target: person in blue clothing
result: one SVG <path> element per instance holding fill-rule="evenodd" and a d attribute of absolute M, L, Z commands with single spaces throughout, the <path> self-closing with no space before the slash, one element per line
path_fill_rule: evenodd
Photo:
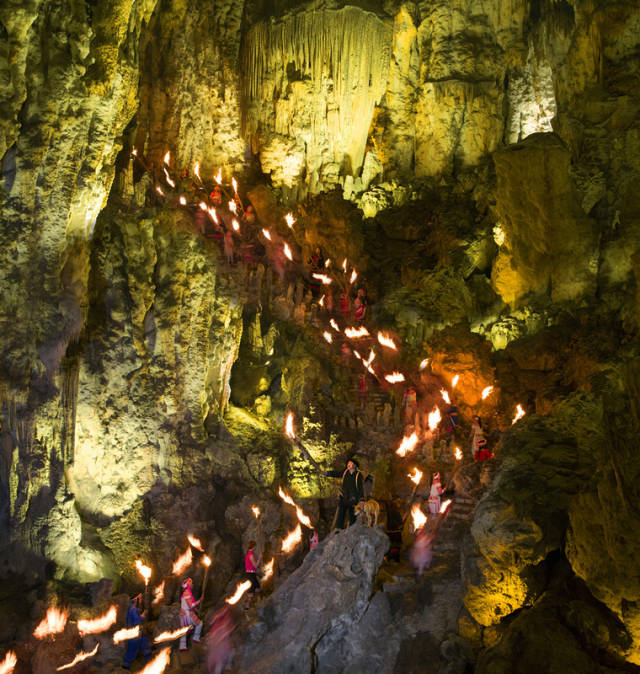
<path fill-rule="evenodd" d="M 124 669 L 129 669 L 140 651 L 147 662 L 151 656 L 151 648 L 149 640 L 143 633 L 141 628 L 138 636 L 128 641 L 123 665 Z M 138 594 L 137 596 L 133 597 L 130 601 L 126 617 L 126 627 L 129 628 L 140 626 L 143 622 L 145 618 L 145 612 L 140 613 L 139 604 L 142 595 Z"/>

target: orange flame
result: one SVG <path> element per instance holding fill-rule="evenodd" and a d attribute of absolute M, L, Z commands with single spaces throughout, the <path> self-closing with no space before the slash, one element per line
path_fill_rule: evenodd
<path fill-rule="evenodd" d="M 235 219 L 233 219 L 232 224 L 232 226 L 235 231 L 239 231 L 240 227 L 239 222 Z"/>
<path fill-rule="evenodd" d="M 295 433 L 293 427 L 293 412 L 289 412 L 286 418 L 285 427 L 285 435 L 294 441 L 295 438 Z"/>
<path fill-rule="evenodd" d="M 293 226 L 296 221 L 292 213 L 287 213 L 285 216 L 285 220 L 287 225 L 289 228 L 293 228 Z"/>
<path fill-rule="evenodd" d="M 231 212 L 235 214 L 237 214 L 237 205 L 235 201 L 233 200 L 232 200 L 228 202 L 228 207 Z"/>
<path fill-rule="evenodd" d="M 423 527 L 427 522 L 427 517 L 422 511 L 419 504 L 417 503 L 412 506 L 411 513 L 413 526 L 415 531 Z"/>
<path fill-rule="evenodd" d="M 309 528 L 313 528 L 310 519 L 298 505 L 294 501 L 289 495 L 285 493 L 280 485 L 279 488 L 279 495 L 282 500 L 286 503 L 292 506 L 296 509 L 296 513 L 299 521 L 304 525 Z"/>
<path fill-rule="evenodd" d="M 329 268 L 331 264 L 331 259 L 328 258 L 325 262 L 325 268 Z"/>
<path fill-rule="evenodd" d="M 202 200 L 199 204 L 199 208 L 204 212 L 208 212 L 208 208 L 207 204 L 203 201 Z"/>
<path fill-rule="evenodd" d="M 330 321 L 329 320 L 331 326 L 335 331 L 340 332 L 340 329 L 335 319 L 331 318 Z"/>
<path fill-rule="evenodd" d="M 379 343 L 383 346 L 390 348 L 397 351 L 397 347 L 393 339 L 386 333 L 378 332 L 377 338 Z"/>
<path fill-rule="evenodd" d="M 34 636 L 38 639 L 42 639 L 63 632 L 65 628 L 68 618 L 70 612 L 66 609 L 59 609 L 51 606 L 47 611 L 45 618 L 41 621 L 34 631 Z"/>
<path fill-rule="evenodd" d="M 346 273 L 347 269 L 347 259 L 346 257 L 343 261 L 342 266 L 343 271 Z"/>
<path fill-rule="evenodd" d="M 493 386 L 488 386 L 483 389 L 483 390 L 481 394 L 481 398 L 484 400 L 485 399 L 493 392 L 494 388 Z"/>
<path fill-rule="evenodd" d="M 163 162 L 168 165 L 169 165 L 170 159 L 170 151 L 167 151 L 164 156 L 163 158 Z"/>
<path fill-rule="evenodd" d="M 152 603 L 153 606 L 157 604 L 164 599 L 165 580 L 164 580 L 153 590 L 154 596 Z"/>
<path fill-rule="evenodd" d="M 241 598 L 244 594 L 251 586 L 251 581 L 247 580 L 237 585 L 236 589 L 233 595 L 225 600 L 229 605 L 235 605 Z"/>
<path fill-rule="evenodd" d="M 213 221 L 217 224 L 219 224 L 219 221 L 215 208 L 211 207 L 208 210 L 208 212 Z"/>
<path fill-rule="evenodd" d="M 417 433 L 413 432 L 410 436 L 404 436 L 396 452 L 400 457 L 405 457 L 408 452 L 414 451 L 414 450 L 418 443 L 418 438 Z"/>
<path fill-rule="evenodd" d="M 521 404 L 517 404 L 516 413 L 513 419 L 512 424 L 513 425 L 514 424 L 526 414 L 526 413 L 522 407 Z"/>
<path fill-rule="evenodd" d="M 263 235 L 270 241 L 272 240 L 271 235 L 268 229 L 263 228 L 262 231 L 261 229 Z"/>
<path fill-rule="evenodd" d="M 193 172 L 200 182 L 202 182 L 202 180 L 200 174 L 200 165 L 199 161 L 196 161 L 193 168 Z"/>
<path fill-rule="evenodd" d="M 174 631 L 164 631 L 154 638 L 154 643 L 160 643 L 177 639 L 181 637 L 188 632 L 192 625 L 189 625 L 178 629 Z"/>
<path fill-rule="evenodd" d="M 443 514 L 448 508 L 452 502 L 451 499 L 448 499 L 441 504 L 440 510 L 440 514 Z"/>
<path fill-rule="evenodd" d="M 365 362 L 364 360 L 363 362 L 366 368 L 368 366 L 372 363 L 376 356 L 375 352 L 371 348 L 370 353 L 368 358 Z"/>
<path fill-rule="evenodd" d="M 423 472 L 422 472 L 416 467 L 414 467 L 414 474 L 408 474 L 408 476 L 414 484 L 418 485 L 420 482 L 423 476 Z"/>
<path fill-rule="evenodd" d="M 346 328 L 344 332 L 347 337 L 351 339 L 355 339 L 362 338 L 369 336 L 370 334 L 367 329 L 363 325 L 359 328 Z"/>
<path fill-rule="evenodd" d="M 463 456 L 462 452 L 459 447 L 456 447 L 455 450 L 455 456 L 456 460 L 460 460 L 464 457 Z"/>
<path fill-rule="evenodd" d="M 17 663 L 17 658 L 16 654 L 12 651 L 8 651 L 5 657 L 0 664 L 0 674 L 11 674 L 13 671 Z"/>
<path fill-rule="evenodd" d="M 272 559 L 272 560 L 264 565 L 263 570 L 263 582 L 269 579 L 273 575 L 274 567 L 274 559 Z"/>
<path fill-rule="evenodd" d="M 451 401 L 448 393 L 445 389 L 441 389 L 441 393 L 442 397 L 447 404 L 451 404 Z"/>
<path fill-rule="evenodd" d="M 175 182 L 172 180 L 170 175 L 165 167 L 163 167 L 163 169 L 167 183 L 173 188 L 177 187 L 176 186 Z"/>
<path fill-rule="evenodd" d="M 459 375 L 455 375 L 452 380 L 452 387 L 455 387 L 457 384 L 459 380 Z"/>
<path fill-rule="evenodd" d="M 352 284 L 353 284 L 357 278 L 358 275 L 354 268 L 354 270 L 352 270 L 352 273 L 349 281 L 351 285 Z"/>
<path fill-rule="evenodd" d="M 104 615 L 94 619 L 79 619 L 77 624 L 79 633 L 82 636 L 99 633 L 108 630 L 117 621 L 117 609 L 115 605 L 112 605 Z"/>
<path fill-rule="evenodd" d="M 210 567 L 212 561 L 210 557 L 206 555 L 204 555 L 202 559 L 202 562 L 205 567 Z"/>
<path fill-rule="evenodd" d="M 397 383 L 405 381 L 405 379 L 404 375 L 399 372 L 396 371 L 389 375 L 385 375 L 384 379 L 390 383 Z"/>
<path fill-rule="evenodd" d="M 291 261 L 293 261 L 292 253 L 290 248 L 288 244 L 286 243 L 285 242 L 283 247 L 285 256 Z"/>
<path fill-rule="evenodd" d="M 327 331 L 324 331 L 323 334 L 324 339 L 330 344 L 333 342 L 333 338 L 331 334 Z"/>
<path fill-rule="evenodd" d="M 204 553 L 204 549 L 200 540 L 192 535 L 188 534 L 187 538 L 191 546 L 192 546 L 196 549 Z"/>
<path fill-rule="evenodd" d="M 185 206 L 186 206 L 187 202 L 186 198 L 182 195 L 179 197 L 179 201 L 180 205 Z"/>
<path fill-rule="evenodd" d="M 366 364 L 365 363 L 365 367 L 367 371 L 375 377 L 377 378 L 376 372 L 374 370 L 370 365 Z"/>
<path fill-rule="evenodd" d="M 145 585 L 147 585 L 149 580 L 151 576 L 152 570 L 151 568 L 143 564 L 140 559 L 135 560 L 135 565 L 139 573 L 145 581 Z"/>
<path fill-rule="evenodd" d="M 312 277 L 317 279 L 321 281 L 322 284 L 327 285 L 331 284 L 332 280 L 329 276 L 317 273 L 312 273 Z"/>
<path fill-rule="evenodd" d="M 214 175 L 214 179 L 219 186 L 222 182 L 222 170 L 223 169 L 219 168 L 217 173 Z"/>
<path fill-rule="evenodd" d="M 429 363 L 429 359 L 427 357 L 420 362 L 419 367 L 420 370 L 424 370 L 428 364 Z"/>
<path fill-rule="evenodd" d="M 170 662 L 170 648 L 165 648 L 152 660 L 142 669 L 137 674 L 162 674 Z"/>
<path fill-rule="evenodd" d="M 362 356 L 361 355 L 358 351 L 354 349 L 353 352 L 353 353 L 357 359 L 362 360 Z"/>
<path fill-rule="evenodd" d="M 164 196 L 164 193 L 160 186 L 156 186 L 156 191 L 160 196 Z"/>
<path fill-rule="evenodd" d="M 256 519 L 260 516 L 261 512 L 259 507 L 257 506 L 252 506 L 251 509 Z"/>
<path fill-rule="evenodd" d="M 117 631 L 113 634 L 113 643 L 117 644 L 127 640 L 139 637 L 140 633 L 140 626 L 129 628 L 124 628 Z"/>
<path fill-rule="evenodd" d="M 191 547 L 188 547 L 185 553 L 178 558 L 174 563 L 172 569 L 172 573 L 175 575 L 179 575 L 183 573 L 188 567 L 192 562 L 192 556 Z"/>
<path fill-rule="evenodd" d="M 59 671 L 72 668 L 78 663 L 96 655 L 100 644 L 98 642 L 92 651 L 88 652 L 82 652 L 78 653 L 72 661 L 68 664 L 57 667 L 57 671 Z"/>
<path fill-rule="evenodd" d="M 323 294 L 318 303 L 319 305 L 320 306 L 324 306 L 325 294 L 324 296 Z"/>
<path fill-rule="evenodd" d="M 282 552 L 290 552 L 302 539 L 302 531 L 299 523 L 294 530 L 288 534 L 288 535 L 282 542 Z"/>
<path fill-rule="evenodd" d="M 437 405 L 434 410 L 428 415 L 428 425 L 430 431 L 434 431 L 438 426 L 442 419 L 440 411 Z"/>
<path fill-rule="evenodd" d="M 236 179 L 234 178 L 236 177 L 232 177 L 232 186 L 235 194 L 237 194 L 238 184 Z"/>
<path fill-rule="evenodd" d="M 132 156 L 137 157 L 138 153 L 138 150 L 135 148 L 134 148 L 131 153 Z"/>

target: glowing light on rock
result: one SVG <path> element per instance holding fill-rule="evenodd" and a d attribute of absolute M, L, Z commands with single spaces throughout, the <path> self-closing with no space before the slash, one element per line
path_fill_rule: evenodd
<path fill-rule="evenodd" d="M 188 632 L 191 627 L 190 625 L 178 629 L 174 631 L 164 631 L 154 638 L 154 643 L 160 643 L 177 639 L 181 637 Z"/>
<path fill-rule="evenodd" d="M 251 586 L 251 581 L 247 580 L 237 585 L 236 589 L 233 595 L 225 600 L 229 605 L 235 605 L 242 597 L 245 593 Z"/>
<path fill-rule="evenodd" d="M 327 285 L 331 284 L 332 280 L 329 276 L 317 273 L 312 273 L 312 277 L 316 279 L 321 281 L 322 284 Z"/>
<path fill-rule="evenodd" d="M 270 241 L 272 240 L 271 235 L 268 229 L 264 228 L 261 230 L 264 237 Z"/>
<path fill-rule="evenodd" d="M 163 167 L 163 170 L 165 175 L 165 179 L 168 184 L 173 188 L 177 187 L 176 186 L 175 182 L 172 180 L 170 175 L 165 167 Z"/>
<path fill-rule="evenodd" d="M 295 438 L 295 433 L 293 427 L 293 416 L 294 418 L 293 412 L 289 412 L 286 418 L 285 427 L 285 435 L 294 441 Z"/>
<path fill-rule="evenodd" d="M 187 538 L 191 546 L 198 550 L 204 553 L 204 549 L 200 540 L 192 535 L 193 534 L 188 534 Z"/>
<path fill-rule="evenodd" d="M 289 228 L 293 228 L 293 226 L 296 221 L 292 213 L 288 213 L 284 216 L 287 225 Z"/>
<path fill-rule="evenodd" d="M 193 168 L 193 172 L 194 174 L 201 183 L 202 181 L 200 174 L 200 165 L 199 161 L 196 161 Z"/>
<path fill-rule="evenodd" d="M 512 424 L 513 425 L 514 424 L 526 414 L 526 413 L 522 407 L 521 404 L 517 404 L 516 411 L 516 413 L 513 419 Z"/>
<path fill-rule="evenodd" d="M 462 452 L 459 447 L 456 447 L 455 450 L 455 456 L 456 460 L 460 460 L 464 457 L 463 456 Z"/>
<path fill-rule="evenodd" d="M 350 284 L 353 284 L 357 278 L 358 276 L 357 272 L 354 270 L 353 270 L 349 280 Z"/>
<path fill-rule="evenodd" d="M 263 582 L 269 579 L 273 576 L 274 566 L 274 559 L 272 559 L 272 560 L 264 565 L 263 570 Z"/>
<path fill-rule="evenodd" d="M 384 379 L 390 383 L 399 383 L 405 381 L 405 376 L 401 373 L 396 371 L 391 374 L 387 375 L 385 375 Z"/>
<path fill-rule="evenodd" d="M 379 343 L 383 346 L 397 351 L 397 347 L 393 339 L 386 333 L 378 332 L 377 337 Z"/>
<path fill-rule="evenodd" d="M 156 189 L 157 194 L 161 195 L 159 196 L 164 196 L 164 193 L 160 186 L 156 186 L 155 191 Z"/>
<path fill-rule="evenodd" d="M 105 614 L 94 619 L 79 619 L 77 624 L 79 635 L 84 636 L 90 634 L 95 634 L 103 632 L 109 629 L 117 621 L 117 607 L 113 604 Z"/>
<path fill-rule="evenodd" d="M 170 161 L 170 151 L 167 151 L 164 156 L 163 159 L 164 164 L 169 165 Z"/>
<path fill-rule="evenodd" d="M 215 208 L 211 207 L 208 210 L 209 215 L 215 224 L 219 224 L 219 220 Z"/>
<path fill-rule="evenodd" d="M 172 569 L 173 575 L 180 575 L 191 565 L 192 561 L 192 556 L 191 547 L 188 547 L 185 553 L 178 557 L 178 558 L 174 563 Z"/>
<path fill-rule="evenodd" d="M 451 499 L 448 499 L 442 503 L 439 510 L 440 514 L 444 514 L 444 513 L 452 503 Z"/>
<path fill-rule="evenodd" d="M 286 243 L 285 242 L 283 248 L 285 256 L 291 261 L 293 261 L 292 253 L 290 248 L 288 244 Z"/>
<path fill-rule="evenodd" d="M 457 384 L 459 380 L 459 375 L 455 375 L 452 380 L 452 387 L 455 387 Z"/>
<path fill-rule="evenodd" d="M 180 205 L 185 206 L 186 206 L 187 202 L 186 198 L 185 197 L 181 195 L 179 198 L 179 201 Z"/>
<path fill-rule="evenodd" d="M 140 559 L 135 560 L 135 565 L 137 569 L 139 574 L 141 575 L 145 582 L 145 586 L 147 585 L 149 580 L 151 576 L 152 570 L 151 568 L 143 564 Z"/>
<path fill-rule="evenodd" d="M 308 528 L 313 528 L 310 519 L 304 512 L 284 490 L 279 485 L 279 495 L 282 500 L 286 503 L 292 506 L 296 509 L 296 513 L 299 521 L 301 523 Z"/>
<path fill-rule="evenodd" d="M 152 660 L 142 669 L 137 674 L 162 674 L 170 662 L 170 648 L 165 648 Z"/>
<path fill-rule="evenodd" d="M 259 507 L 257 506 L 251 506 L 251 509 L 256 519 L 260 516 L 261 512 Z"/>
<path fill-rule="evenodd" d="M 427 516 L 423 512 L 420 507 L 417 503 L 412 506 L 411 513 L 412 520 L 414 531 L 423 528 L 427 522 Z"/>
<path fill-rule="evenodd" d="M 423 476 L 423 472 L 422 472 L 416 467 L 414 467 L 414 470 L 413 475 L 410 473 L 408 476 L 414 484 L 418 485 L 420 482 Z"/>
<path fill-rule="evenodd" d="M 214 175 L 214 179 L 217 184 L 220 185 L 221 185 L 222 181 L 222 170 L 223 169 L 219 168 L 217 173 Z"/>
<path fill-rule="evenodd" d="M 331 326 L 335 331 L 340 332 L 340 329 L 335 319 L 331 318 L 330 321 L 329 320 Z"/>
<path fill-rule="evenodd" d="M 140 626 L 129 628 L 124 628 L 117 631 L 113 634 L 113 643 L 117 645 L 122 642 L 127 640 L 132 639 L 139 637 L 140 633 Z"/>
<path fill-rule="evenodd" d="M 235 219 L 233 219 L 232 224 L 232 226 L 235 231 L 239 231 L 240 227 L 239 222 Z"/>
<path fill-rule="evenodd" d="M 69 612 L 67 609 L 59 609 L 55 607 L 50 607 L 47 611 L 45 618 L 40 622 L 34 631 L 33 635 L 38 639 L 43 639 L 49 636 L 54 636 L 64 631 L 66 624 L 68 620 Z"/>
<path fill-rule="evenodd" d="M 294 530 L 288 534 L 282 542 L 282 551 L 287 553 L 294 549 L 297 544 L 302 540 L 302 531 L 299 523 Z"/>
<path fill-rule="evenodd" d="M 11 674 L 14 670 L 17 663 L 17 657 L 14 651 L 8 651 L 5 656 L 5 657 L 0 663 L 0 674 Z"/>
<path fill-rule="evenodd" d="M 367 329 L 363 326 L 357 328 L 347 328 L 343 331 L 347 337 L 351 339 L 355 339 L 364 338 L 370 336 L 370 334 Z"/>
<path fill-rule="evenodd" d="M 488 386 L 483 389 L 483 390 L 481 394 L 481 399 L 485 399 L 493 392 L 494 388 L 493 386 Z"/>
<path fill-rule="evenodd" d="M 442 419 L 440 411 L 437 405 L 434 410 L 428 415 L 428 425 L 430 431 L 435 431 Z"/>
<path fill-rule="evenodd" d="M 157 604 L 164 599 L 165 580 L 163 580 L 159 585 L 155 587 L 153 591 L 154 595 L 154 598 L 152 602 L 152 606 Z"/>
<path fill-rule="evenodd" d="M 57 671 L 60 671 L 72 668 L 78 663 L 96 655 L 100 644 L 99 643 L 95 645 L 93 650 L 89 652 L 82 652 L 78 653 L 75 657 L 70 663 L 57 667 Z"/>
<path fill-rule="evenodd" d="M 333 342 L 333 338 L 331 334 L 327 331 L 324 331 L 323 334 L 324 339 L 330 344 Z"/>
<path fill-rule="evenodd" d="M 405 457 L 408 452 L 414 451 L 419 441 L 417 433 L 413 432 L 411 435 L 403 437 L 401 442 L 395 453 L 401 457 Z"/>
<path fill-rule="evenodd" d="M 447 391 L 443 389 L 440 390 L 442 397 L 447 404 L 451 404 L 451 401 L 449 395 Z"/>
<path fill-rule="evenodd" d="M 420 370 L 424 370 L 428 364 L 429 363 L 429 359 L 427 357 L 420 362 L 419 367 Z"/>
<path fill-rule="evenodd" d="M 234 176 L 233 178 L 232 176 L 232 181 L 231 179 L 233 189 L 235 194 L 237 195 L 238 185 L 237 181 Z"/>

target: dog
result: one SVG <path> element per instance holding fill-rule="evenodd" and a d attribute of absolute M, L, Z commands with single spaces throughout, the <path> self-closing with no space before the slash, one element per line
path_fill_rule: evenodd
<path fill-rule="evenodd" d="M 380 507 L 377 501 L 370 499 L 355 506 L 355 510 L 356 516 L 362 514 L 365 525 L 370 527 L 377 526 L 380 511 Z"/>

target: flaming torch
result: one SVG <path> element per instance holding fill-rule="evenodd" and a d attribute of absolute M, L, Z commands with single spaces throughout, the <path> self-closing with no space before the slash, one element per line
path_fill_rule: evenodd
<path fill-rule="evenodd" d="M 349 283 L 352 284 L 354 283 L 357 278 L 358 275 L 355 269 L 351 271 L 353 272 L 352 273 L 350 277 Z"/>
<path fill-rule="evenodd" d="M 229 605 L 234 605 L 241 599 L 244 594 L 251 586 L 251 581 L 247 580 L 237 585 L 236 589 L 233 595 L 225 600 Z"/>
<path fill-rule="evenodd" d="M 167 151 L 164 156 L 163 159 L 164 164 L 165 164 L 168 166 L 170 162 L 170 151 Z"/>
<path fill-rule="evenodd" d="M 417 531 L 426 525 L 427 521 L 427 517 L 422 511 L 419 504 L 417 503 L 412 506 L 411 510 L 411 514 L 414 531 Z"/>
<path fill-rule="evenodd" d="M 200 165 L 199 161 L 196 161 L 193 168 L 193 172 L 196 177 L 200 183 L 201 184 L 202 184 L 202 180 L 200 174 Z"/>
<path fill-rule="evenodd" d="M 261 230 L 263 235 L 266 239 L 270 241 L 272 240 L 271 235 L 268 229 L 264 228 Z"/>
<path fill-rule="evenodd" d="M 204 574 L 203 579 L 202 592 L 200 600 L 200 606 L 202 607 L 206 589 L 208 577 L 209 570 L 211 565 L 211 558 L 206 554 L 202 556 L 202 561 L 204 568 Z"/>
<path fill-rule="evenodd" d="M 328 285 L 332 283 L 332 279 L 328 276 L 323 274 L 316 273 L 312 273 L 312 277 L 316 279 L 321 281 L 322 284 L 327 285 Z"/>
<path fill-rule="evenodd" d="M 344 332 L 346 336 L 350 339 L 357 339 L 364 338 L 370 336 L 370 334 L 367 329 L 363 325 L 359 328 L 345 328 Z"/>
<path fill-rule="evenodd" d="M 456 447 L 455 450 L 455 457 L 457 461 L 458 461 L 462 460 L 463 456 L 462 452 L 459 447 Z"/>
<path fill-rule="evenodd" d="M 288 244 L 286 243 L 285 242 L 283 248 L 285 256 L 291 261 L 293 261 L 292 253 L 290 248 Z"/>
<path fill-rule="evenodd" d="M 393 339 L 386 333 L 378 332 L 377 337 L 378 341 L 381 345 L 391 349 L 397 351 L 397 347 Z"/>
<path fill-rule="evenodd" d="M 217 184 L 220 185 L 221 185 L 222 181 L 222 170 L 223 169 L 219 168 L 217 173 L 214 175 L 214 179 Z"/>
<path fill-rule="evenodd" d="M 192 561 L 192 556 L 191 547 L 188 547 L 184 554 L 178 557 L 178 558 L 174 563 L 172 569 L 172 575 L 180 575 L 191 565 Z"/>
<path fill-rule="evenodd" d="M 340 332 L 340 329 L 337 323 L 334 318 L 331 318 L 330 320 L 330 324 L 333 329 L 337 332 Z"/>
<path fill-rule="evenodd" d="M 409 503 L 412 503 L 414 498 L 415 498 L 415 494 L 424 474 L 416 467 L 414 467 L 414 474 L 408 474 L 408 476 L 414 484 Z"/>
<path fill-rule="evenodd" d="M 263 576 L 262 580 L 264 582 L 270 579 L 273 575 L 275 558 L 273 558 L 270 562 L 266 563 L 263 568 Z"/>
<path fill-rule="evenodd" d="M 429 360 L 430 359 L 426 358 L 422 360 L 419 365 L 419 370 L 421 370 L 421 371 L 425 369 L 429 362 Z"/>
<path fill-rule="evenodd" d="M 50 607 L 47 611 L 45 618 L 40 622 L 34 631 L 34 636 L 38 639 L 43 639 L 49 636 L 55 637 L 55 635 L 64 631 L 69 616 L 69 612 L 66 608 L 61 610 L 55 607 Z"/>
<path fill-rule="evenodd" d="M 152 660 L 142 669 L 137 674 L 162 674 L 170 662 L 170 648 L 165 648 Z"/>
<path fill-rule="evenodd" d="M 0 674 L 11 674 L 13 671 L 17 663 L 17 658 L 16 654 L 12 651 L 8 651 L 4 659 L 0 663 Z"/>
<path fill-rule="evenodd" d="M 282 551 L 287 553 L 292 551 L 295 547 L 302 539 L 302 531 L 299 523 L 294 530 L 288 534 L 286 538 L 282 542 Z"/>
<path fill-rule="evenodd" d="M 517 404 L 516 413 L 513 419 L 512 424 L 513 425 L 526 414 L 526 413 L 522 407 L 521 404 Z"/>
<path fill-rule="evenodd" d="M 117 631 L 113 634 L 113 643 L 116 645 L 124 641 L 136 638 L 140 636 L 140 626 L 136 626 L 131 628 L 124 628 Z"/>
<path fill-rule="evenodd" d="M 238 194 L 238 184 L 236 179 L 234 178 L 236 177 L 232 177 L 232 185 L 234 192 L 234 194 L 237 198 Z"/>
<path fill-rule="evenodd" d="M 117 609 L 115 605 L 112 605 L 104 615 L 94 619 L 80 619 L 77 624 L 79 635 L 84 636 L 90 634 L 95 634 L 103 632 L 109 629 L 117 621 Z"/>
<path fill-rule="evenodd" d="M 179 202 L 181 206 L 185 206 L 187 205 L 187 201 L 185 197 L 182 194 L 179 198 Z"/>
<path fill-rule="evenodd" d="M 452 387 L 456 387 L 457 384 L 459 380 L 459 375 L 455 375 L 452 380 Z"/>
<path fill-rule="evenodd" d="M 204 549 L 201 542 L 198 538 L 195 538 L 192 534 L 188 534 L 187 538 L 191 546 L 198 550 L 204 553 Z"/>
<path fill-rule="evenodd" d="M 313 527 L 310 519 L 298 505 L 294 501 L 290 496 L 283 491 L 282 487 L 280 487 L 278 492 L 281 499 L 286 503 L 292 506 L 296 509 L 296 513 L 299 521 L 301 523 L 308 528 L 313 529 Z"/>
<path fill-rule="evenodd" d="M 296 221 L 292 213 L 287 213 L 285 216 L 285 220 L 287 225 L 289 228 L 293 228 L 293 226 Z"/>
<path fill-rule="evenodd" d="M 481 394 L 481 398 L 484 400 L 485 399 L 493 392 L 494 388 L 493 386 L 488 386 L 483 389 L 483 390 Z"/>
<path fill-rule="evenodd" d="M 144 604 L 145 608 L 148 608 L 148 583 L 151 576 L 152 570 L 151 568 L 143 564 L 140 559 L 135 560 L 135 565 L 139 573 L 143 578 L 145 583 L 144 600 Z"/>
<path fill-rule="evenodd" d="M 295 433 L 293 427 L 293 412 L 289 412 L 287 415 L 285 425 L 285 435 L 291 439 L 295 441 Z"/>
<path fill-rule="evenodd" d="M 384 377 L 386 381 L 393 384 L 394 383 L 399 383 L 405 381 L 405 379 L 404 375 L 399 372 L 396 371 L 389 375 L 385 375 Z"/>
<path fill-rule="evenodd" d="M 165 580 L 163 580 L 159 585 L 155 587 L 153 591 L 154 597 L 152 604 L 154 606 L 156 605 L 164 599 Z"/>
<path fill-rule="evenodd" d="M 432 412 L 428 416 L 428 425 L 431 432 L 435 431 L 440 423 L 442 418 L 439 408 L 436 406 Z"/>
<path fill-rule="evenodd" d="M 414 432 L 409 436 L 404 436 L 396 452 L 400 457 L 405 457 L 407 453 L 413 451 L 417 445 L 418 441 L 418 437 L 416 432 Z"/>
<path fill-rule="evenodd" d="M 333 338 L 331 334 L 327 331 L 324 331 L 323 334 L 324 339 L 330 344 L 333 342 Z"/>
<path fill-rule="evenodd" d="M 235 232 L 239 231 L 240 227 L 239 223 L 237 219 L 233 219 L 232 222 L 232 226 Z"/>
<path fill-rule="evenodd" d="M 441 389 L 441 392 L 440 390 L 443 399 L 447 404 L 451 404 L 451 401 L 448 393 L 445 389 Z"/>
<path fill-rule="evenodd" d="M 79 652 L 71 662 L 56 668 L 60 671 L 73 668 L 76 664 L 89 658 L 95 656 L 98 650 L 100 644 L 98 642 L 92 651 L 88 652 Z"/>
<path fill-rule="evenodd" d="M 181 637 L 185 634 L 191 629 L 191 625 L 189 625 L 178 629 L 174 631 L 164 631 L 154 638 L 154 643 L 161 643 L 169 641 L 172 641 Z"/>
<path fill-rule="evenodd" d="M 342 268 L 345 274 L 346 274 L 347 270 L 347 258 L 343 259 Z"/>

